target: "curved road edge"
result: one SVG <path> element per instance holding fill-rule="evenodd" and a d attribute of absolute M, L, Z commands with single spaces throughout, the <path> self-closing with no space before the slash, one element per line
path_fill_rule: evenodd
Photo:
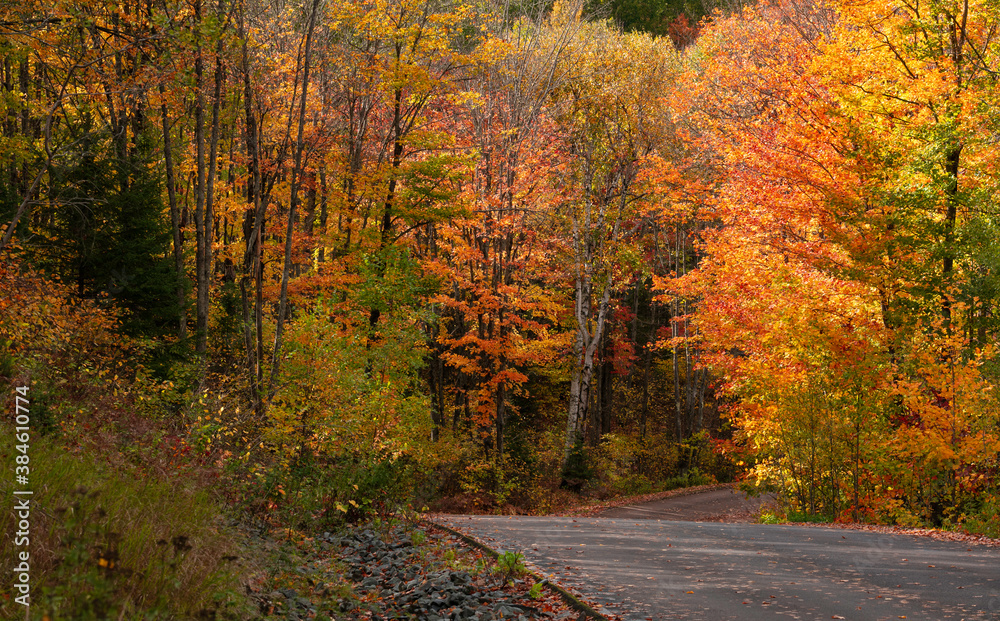
<path fill-rule="evenodd" d="M 544 577 L 536 571 L 529 569 L 528 573 L 546 587 L 557 594 L 573 609 L 584 614 L 587 618 L 591 618 L 600 621 L 609 621 L 609 619 L 563 587 Z M 485 552 L 495 559 L 499 557 L 499 553 L 495 550 L 472 537 L 450 527 L 422 517 L 421 523 L 446 532 L 460 539 L 466 543 Z"/>

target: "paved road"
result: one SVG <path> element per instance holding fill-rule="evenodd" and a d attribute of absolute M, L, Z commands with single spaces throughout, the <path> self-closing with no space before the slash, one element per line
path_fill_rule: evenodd
<path fill-rule="evenodd" d="M 635 505 L 613 508 L 602 511 L 598 516 L 613 518 L 678 520 L 691 521 L 755 521 L 763 505 L 774 502 L 774 495 L 767 495 L 755 498 L 749 498 L 741 492 L 730 487 L 727 488 L 671 497 L 661 500 Z"/>
<path fill-rule="evenodd" d="M 625 619 L 739 620 L 802 619 L 969 621 L 1000 621 L 1000 549 L 907 536 L 814 527 L 624 519 L 473 516 L 446 516 L 437 520 L 471 535 L 495 549 L 521 551 L 533 567 Z"/>

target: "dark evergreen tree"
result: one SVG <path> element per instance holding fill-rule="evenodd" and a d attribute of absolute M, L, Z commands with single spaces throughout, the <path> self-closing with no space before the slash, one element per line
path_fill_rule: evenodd
<path fill-rule="evenodd" d="M 162 200 L 160 173 L 155 166 L 155 144 L 145 132 L 137 133 L 123 158 L 106 131 L 92 130 L 88 119 L 75 149 L 52 170 L 49 194 L 35 210 L 30 234 L 35 237 L 30 247 L 30 257 L 37 266 L 66 282 L 74 282 L 79 296 L 113 304 L 120 310 L 124 332 L 132 336 L 158 339 L 173 332 L 178 312 L 176 298 L 177 275 L 171 260 L 171 235 Z"/>
<path fill-rule="evenodd" d="M 664 37 L 669 36 L 678 44 L 676 37 L 677 25 L 680 21 L 692 28 L 706 15 L 710 13 L 714 5 L 701 0 L 588 0 L 587 7 L 588 14 L 598 17 L 610 17 L 626 32 L 640 31 Z"/>
<path fill-rule="evenodd" d="M 125 161 L 120 161 L 115 173 L 117 190 L 107 196 L 107 205 L 114 234 L 105 248 L 98 248 L 100 267 L 95 266 L 96 285 L 103 281 L 108 294 L 122 307 L 125 331 L 131 335 L 160 337 L 173 332 L 178 310 L 176 300 L 177 275 L 171 261 L 171 232 L 164 214 L 160 175 L 153 166 L 154 143 L 144 133 L 136 137 L 134 156 Z"/>

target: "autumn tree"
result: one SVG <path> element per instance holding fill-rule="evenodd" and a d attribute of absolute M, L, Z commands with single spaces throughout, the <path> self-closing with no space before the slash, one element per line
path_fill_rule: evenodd
<path fill-rule="evenodd" d="M 759 472 L 773 472 L 782 483 L 796 488 L 800 506 L 837 513 L 848 486 L 855 513 L 879 487 L 877 472 L 892 471 L 901 454 L 864 452 L 920 421 L 899 414 L 913 408 L 900 393 L 913 372 L 908 343 L 922 333 L 946 339 L 951 329 L 973 334 L 951 311 L 965 276 L 958 271 L 963 209 L 974 221 L 974 195 L 960 189 L 983 177 L 958 165 L 980 143 L 974 132 L 963 134 L 960 111 L 975 110 L 976 105 L 953 106 L 956 99 L 986 97 L 990 87 L 971 95 L 976 70 L 951 52 L 975 38 L 960 33 L 979 16 L 950 19 L 945 6 L 934 20 L 937 29 L 914 30 L 913 8 L 847 4 L 824 8 L 776 3 L 718 21 L 703 42 L 696 92 L 709 146 L 722 159 L 727 180 L 719 187 L 716 214 L 724 226 L 704 235 L 709 258 L 690 282 L 701 281 L 698 325 L 715 348 L 714 362 L 729 376 L 728 390 L 743 397 L 736 416 L 751 442 L 764 450 Z M 939 311 L 944 323 L 928 321 L 930 307 Z M 988 54 L 987 38 L 977 43 Z M 815 499 L 818 485 L 826 499 Z"/>
<path fill-rule="evenodd" d="M 116 302 L 126 314 L 125 329 L 134 336 L 161 336 L 177 312 L 177 300 L 163 297 L 164 290 L 177 288 L 181 276 L 167 260 L 170 233 L 162 219 L 161 183 L 153 162 L 156 143 L 145 92 L 151 84 L 150 72 L 158 55 L 155 31 L 147 11 L 131 4 L 111 6 L 84 3 L 51 6 L 36 19 L 10 14 L 4 27 L 9 29 L 8 95 L 21 92 L 20 105 L 8 99 L 21 123 L 5 125 L 14 144 L 37 139 L 40 149 L 33 157 L 17 147 L 8 151 L 12 157 L 8 189 L 17 193 L 12 218 L 3 238 L 7 244 L 19 228 L 22 236 L 37 236 L 40 241 L 27 247 L 33 263 L 75 285 L 79 296 Z M 10 61 L 20 56 L 20 78 L 15 91 Z"/>
<path fill-rule="evenodd" d="M 675 51 L 662 40 L 640 35 L 620 35 L 596 24 L 583 30 L 573 53 L 575 78 L 560 92 L 561 108 L 558 117 L 569 137 L 571 160 L 562 183 L 566 191 L 564 213 L 574 294 L 574 326 L 573 365 L 564 453 L 565 461 L 589 417 L 595 357 L 604 335 L 613 293 L 631 278 L 626 273 L 642 271 L 635 239 L 650 228 L 649 222 L 664 213 L 663 189 L 641 181 L 653 179 L 648 169 L 668 165 L 656 152 L 667 140 L 662 108 L 669 93 L 668 85 L 678 68 Z M 647 60 L 639 67 L 629 61 L 638 54 Z"/>
<path fill-rule="evenodd" d="M 570 18 L 578 6 L 571 3 L 558 6 L 550 17 L 540 10 L 519 15 L 505 9 L 484 16 L 484 38 L 475 64 L 469 67 L 469 90 L 465 91 L 462 124 L 451 127 L 475 158 L 473 173 L 463 192 L 473 210 L 463 219 L 454 219 L 434 231 L 435 247 L 428 257 L 431 268 L 452 278 L 454 285 L 439 296 L 443 306 L 440 318 L 431 328 L 431 339 L 437 351 L 436 358 L 453 370 L 453 423 L 472 426 L 487 452 L 500 457 L 504 454 L 506 422 L 516 414 L 515 396 L 523 392 L 529 366 L 544 364 L 552 352 L 556 300 L 547 290 L 552 277 L 552 251 L 548 209 L 554 194 L 543 173 L 562 161 L 555 126 L 545 110 L 549 97 L 567 79 L 563 60 L 567 45 L 579 26 Z M 445 409 L 443 373 L 439 375 L 437 408 L 442 417 Z"/>

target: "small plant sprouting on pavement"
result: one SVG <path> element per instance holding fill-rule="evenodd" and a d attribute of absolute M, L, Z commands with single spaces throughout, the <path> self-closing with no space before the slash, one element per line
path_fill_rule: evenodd
<path fill-rule="evenodd" d="M 425 532 L 421 530 L 414 530 L 411 534 L 411 541 L 414 546 L 420 546 L 424 544 L 427 540 L 427 536 Z"/>
<path fill-rule="evenodd" d="M 528 594 L 533 600 L 537 600 L 541 598 L 542 594 L 543 583 L 540 582 L 533 584 L 529 590 Z"/>
<path fill-rule="evenodd" d="M 527 573 L 527 569 L 523 563 L 524 556 L 520 553 L 511 551 L 500 552 L 497 558 L 497 570 L 501 584 L 506 584 L 511 581 L 516 577 L 523 575 Z"/>

